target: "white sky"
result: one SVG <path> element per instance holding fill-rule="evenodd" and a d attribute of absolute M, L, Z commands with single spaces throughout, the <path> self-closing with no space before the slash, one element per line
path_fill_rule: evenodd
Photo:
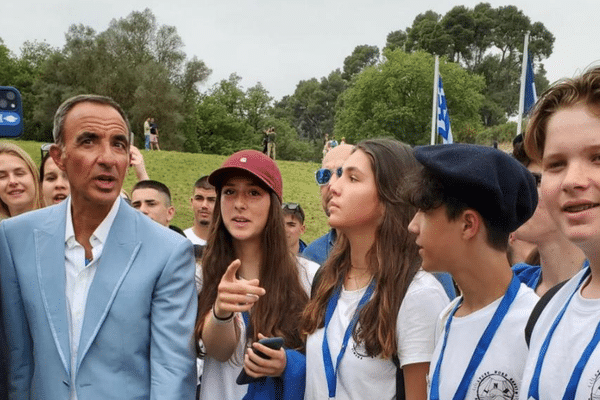
<path fill-rule="evenodd" d="M 429 0 L 416 1 L 396 0 L 203 0 L 192 1 L 172 0 L 98 0 L 93 2 L 77 0 L 66 0 L 59 3 L 45 0 L 11 1 L 3 11 L 0 36 L 15 54 L 20 54 L 19 47 L 27 40 L 45 41 L 53 46 L 62 48 L 65 42 L 64 35 L 72 23 L 84 23 L 99 32 L 106 30 L 111 19 L 126 17 L 131 11 L 141 11 L 147 7 L 155 14 L 158 24 L 174 25 L 183 40 L 188 58 L 196 56 L 204 61 L 213 71 L 205 88 L 235 72 L 243 78 L 242 84 L 245 89 L 260 81 L 276 100 L 293 93 L 298 81 L 326 76 L 334 69 L 343 67 L 344 58 L 351 54 L 357 45 L 368 44 L 384 48 L 388 32 L 409 27 L 418 14 L 431 10 L 443 15 L 455 5 L 464 5 L 471 8 L 482 1 L 467 0 L 451 3 Z M 488 1 L 492 6 L 515 5 L 534 22 L 541 21 L 556 39 L 552 56 L 544 62 L 548 78 L 551 82 L 563 77 L 571 77 L 580 73 L 592 64 L 600 64 L 600 0 L 515 0 L 510 2 Z"/>

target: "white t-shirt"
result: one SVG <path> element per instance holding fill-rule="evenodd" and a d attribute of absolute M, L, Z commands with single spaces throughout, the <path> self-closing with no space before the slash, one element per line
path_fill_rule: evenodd
<path fill-rule="evenodd" d="M 541 371 L 539 389 L 540 399 L 562 399 L 568 382 L 584 350 L 589 343 L 600 320 L 600 299 L 592 299 L 582 298 L 580 288 L 571 301 L 562 319 L 559 323 L 550 342 Z M 577 286 L 585 270 L 576 275 L 561 288 L 550 301 L 544 309 L 539 318 L 532 333 L 530 344 L 530 352 L 527 358 L 523 379 L 523 389 L 520 394 L 520 399 L 526 400 L 531 380 L 541 347 L 557 315 Z M 598 345 L 592 354 L 582 373 L 575 395 L 575 399 L 594 400 L 600 398 L 600 345 Z"/>
<path fill-rule="evenodd" d="M 525 341 L 524 330 L 531 311 L 539 299 L 532 289 L 521 283 L 516 297 L 494 336 L 490 345 L 472 379 L 465 399 L 470 400 L 488 399 L 507 400 L 516 399 L 521 390 L 521 379 L 528 349 Z M 453 317 L 439 377 L 439 393 L 441 399 L 452 399 L 465 372 L 478 342 L 491 320 L 503 297 L 483 308 L 464 317 Z M 453 300 L 440 316 L 436 332 L 436 345 L 431 362 L 428 383 L 430 385 L 441 351 L 447 318 L 461 297 Z"/>
<path fill-rule="evenodd" d="M 297 259 L 299 271 L 300 281 L 306 292 L 310 296 L 312 282 L 315 275 L 320 266 L 320 265 L 301 256 L 297 256 Z"/>
<path fill-rule="evenodd" d="M 239 385 L 235 382 L 243 367 L 244 354 L 245 348 L 246 329 L 241 313 L 236 313 L 234 322 L 239 326 L 241 340 L 239 341 L 232 357 L 227 362 L 221 362 L 207 355 L 204 359 L 200 397 L 200 400 L 212 400 L 221 399 L 240 400 L 244 397 L 248 390 L 248 385 Z"/>
<path fill-rule="evenodd" d="M 186 236 L 193 244 L 198 245 L 206 245 L 207 241 L 199 237 L 194 233 L 193 228 L 194 227 L 190 227 L 190 228 L 184 230 L 184 233 Z"/>
<path fill-rule="evenodd" d="M 401 366 L 430 361 L 434 345 L 434 331 L 438 316 L 449 301 L 444 289 L 434 276 L 424 271 L 419 271 L 411 283 L 400 307 L 396 323 L 396 334 L 399 359 Z M 392 360 L 379 357 L 368 357 L 363 345 L 358 347 L 351 336 L 346 352 L 341 360 L 337 376 L 336 399 L 393 399 L 396 393 L 396 367 Z M 323 360 L 322 347 L 324 329 L 322 327 L 308 337 L 306 353 L 307 369 L 305 399 L 328 399 L 328 389 Z M 335 363 L 340 350 L 345 331 L 366 288 L 355 291 L 343 290 L 328 327 L 328 340 L 333 362 Z"/>
<path fill-rule="evenodd" d="M 248 385 L 237 385 L 235 381 L 243 367 L 243 363 L 245 347 L 246 329 L 241 313 L 236 313 L 235 317 L 235 321 L 240 328 L 240 340 L 232 357 L 226 362 L 221 362 L 211 357 L 205 357 L 202 372 L 202 380 L 200 398 L 201 400 L 224 399 L 238 400 L 243 398 L 248 389 Z M 297 257 L 300 279 L 302 285 L 309 295 L 312 282 L 315 273 L 320 265 L 301 257 Z M 198 268 L 196 278 L 201 290 L 201 268 Z"/>

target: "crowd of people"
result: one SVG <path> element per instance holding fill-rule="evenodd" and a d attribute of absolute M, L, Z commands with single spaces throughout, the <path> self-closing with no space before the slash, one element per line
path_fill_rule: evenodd
<path fill-rule="evenodd" d="M 43 149 L 39 171 L 30 156 L 16 145 L 0 141 L 0 399 L 344 399 L 600 399 L 600 255 L 600 104 L 600 68 L 593 68 L 580 76 L 554 84 L 538 100 L 525 133 L 514 140 L 512 155 L 491 147 L 463 144 L 411 147 L 392 139 L 366 139 L 355 145 L 326 141 L 322 166 L 314 175 L 330 230 L 308 245 L 302 241 L 306 217 L 301 204 L 283 201 L 283 179 L 273 155 L 247 149 L 232 154 L 215 171 L 206 171 L 190 188 L 193 221 L 186 230 L 171 225 L 175 212 L 168 186 L 147 176 L 141 152 L 131 145 L 129 120 L 119 105 L 104 96 L 83 95 L 70 98 L 59 107 L 54 118 L 54 144 Z M 135 168 L 138 181 L 129 194 L 121 189 L 129 165 Z"/>

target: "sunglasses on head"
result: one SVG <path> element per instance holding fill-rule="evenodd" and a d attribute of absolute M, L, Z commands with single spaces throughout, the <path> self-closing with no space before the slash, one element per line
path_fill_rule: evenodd
<path fill-rule="evenodd" d="M 304 223 L 304 219 L 305 217 L 304 212 L 301 207 L 298 203 L 283 203 L 282 205 L 282 209 L 291 211 L 292 215 L 296 215 L 299 219 L 301 223 Z"/>
<path fill-rule="evenodd" d="M 319 186 L 323 186 L 329 183 L 330 180 L 334 173 L 336 174 L 338 178 L 342 176 L 343 171 L 342 167 L 338 167 L 335 171 L 330 169 L 322 168 L 316 171 L 315 174 L 316 181 Z"/>

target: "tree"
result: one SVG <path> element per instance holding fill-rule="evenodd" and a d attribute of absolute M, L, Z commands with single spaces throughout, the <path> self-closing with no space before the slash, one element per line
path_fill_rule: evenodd
<path fill-rule="evenodd" d="M 351 143 L 371 137 L 391 136 L 410 145 L 429 143 L 430 134 L 432 91 L 434 68 L 434 57 L 424 52 L 406 53 L 398 49 L 390 52 L 387 48 L 384 52 L 386 62 L 365 69 L 342 95 L 335 125 L 335 136 L 345 136 Z M 440 71 L 443 78 L 454 136 L 457 141 L 465 140 L 466 135 L 480 128 L 479 111 L 483 98 L 481 92 L 484 86 L 483 79 L 466 71 L 457 64 L 441 60 Z"/>
<path fill-rule="evenodd" d="M 510 116 L 516 114 L 518 101 L 519 85 L 524 36 L 529 30 L 530 34 L 529 51 L 537 65 L 536 83 L 538 91 L 544 90 L 545 74 L 542 61 L 552 53 L 554 37 L 541 22 L 533 23 L 520 9 L 511 5 L 494 8 L 488 3 L 479 3 L 472 9 L 462 6 L 456 6 L 443 16 L 431 11 L 420 14 L 415 18 L 411 27 L 406 29 L 407 37 L 404 43 L 405 50 L 409 52 L 423 50 L 432 54 L 445 55 L 452 61 L 459 63 L 470 71 L 483 75 L 486 81 L 485 99 L 481 112 L 482 119 L 486 125 L 502 123 Z"/>
<path fill-rule="evenodd" d="M 385 48 L 391 50 L 400 49 L 404 49 L 405 44 L 407 40 L 407 33 L 402 30 L 398 30 L 389 33 L 386 40 L 386 44 Z"/>
<path fill-rule="evenodd" d="M 378 62 L 380 53 L 377 46 L 361 45 L 356 47 L 351 55 L 345 58 L 342 78 L 349 81 L 357 74 L 365 68 L 365 67 L 373 65 Z"/>
<path fill-rule="evenodd" d="M 39 78 L 35 84 L 36 100 L 33 115 L 34 120 L 41 124 L 51 121 L 53 113 L 62 101 L 75 94 L 94 93 L 111 97 L 124 108 L 129 117 L 133 132 L 138 133 L 138 143 L 142 143 L 142 122 L 149 116 L 154 117 L 160 127 L 162 145 L 170 149 L 195 149 L 187 146 L 193 125 L 189 115 L 193 115 L 194 105 L 199 95 L 196 85 L 207 78 L 211 72 L 202 61 L 195 57 L 187 62 L 181 38 L 173 26 L 159 25 L 150 9 L 132 12 L 125 18 L 113 19 L 106 31 L 97 33 L 90 27 L 80 24 L 71 25 L 66 35 L 66 44 L 60 52 L 50 54 L 40 66 Z"/>

